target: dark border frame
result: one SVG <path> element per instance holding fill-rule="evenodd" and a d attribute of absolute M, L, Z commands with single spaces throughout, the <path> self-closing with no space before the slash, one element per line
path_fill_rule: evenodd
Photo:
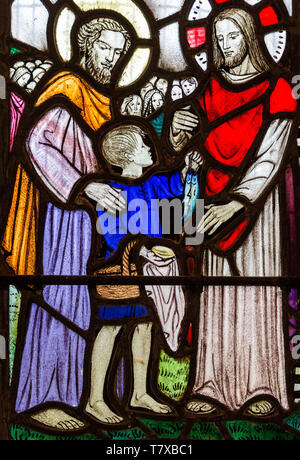
<path fill-rule="evenodd" d="M 134 279 L 134 284 L 178 284 L 196 288 L 199 293 L 204 285 L 266 285 L 279 286 L 285 291 L 292 287 L 298 287 L 300 283 L 300 277 L 286 278 L 233 278 L 223 278 L 185 277 L 181 276 L 174 280 L 148 279 L 140 277 Z M 33 284 L 38 291 L 44 284 L 58 284 L 57 278 L 40 276 L 34 277 L 5 276 L 0 276 L 0 292 L 3 307 L 0 313 L 0 332 L 7 337 L 8 327 L 8 297 L 7 288 L 8 284 L 16 284 L 23 288 L 31 290 Z M 6 190 L 6 186 L 9 182 L 8 155 L 8 137 L 9 105 L 8 101 L 0 101 L 0 127 L 3 141 L 0 147 L 0 186 L 0 191 Z M 8 359 L 0 362 L 1 379 L 0 384 L 0 439 L 9 439 L 9 425 L 11 418 L 9 405 L 8 368 Z M 7 37 L 9 37 L 10 11 L 11 0 L 2 0 L 2 13 L 0 17 L 0 28 L 3 32 L 0 36 L 0 73 L 8 78 L 9 53 Z M 294 37 L 292 42 L 295 46 L 293 50 L 292 74 L 300 74 L 300 47 L 297 47 L 298 37 L 300 42 L 300 6 L 298 1 L 294 1 L 295 14 L 289 32 Z M 107 278 L 89 277 L 81 278 L 59 277 L 59 284 L 87 284 L 91 286 L 98 284 L 132 284 L 132 279 L 126 278 L 112 280 Z M 294 156 L 293 162 L 295 179 L 295 187 L 296 201 L 300 196 L 300 169 Z M 163 77 L 164 73 L 154 68 L 148 71 L 138 86 L 147 80 L 152 73 L 160 73 Z M 182 38 L 183 48 L 187 48 L 184 36 L 187 25 L 187 21 L 182 28 Z M 180 17 L 178 13 L 171 18 L 160 23 L 167 23 Z M 297 209 L 298 234 L 300 227 L 300 209 Z M 227 2 L 218 9 L 231 7 L 233 2 Z M 44 4 L 52 9 L 54 5 L 47 0 L 43 0 Z M 298 249 L 297 258 L 299 268 L 300 266 L 300 254 Z M 165 152 L 169 147 L 167 140 L 163 148 Z M 195 65 L 192 57 L 190 63 L 192 69 Z M 200 21 L 197 25 L 202 26 L 205 21 Z M 276 66 L 272 66 L 272 70 L 277 73 Z M 190 72 L 183 72 L 181 76 L 185 76 Z M 296 314 L 298 322 L 300 320 L 300 314 Z M 262 5 L 257 5 L 256 10 L 260 9 Z M 198 92 L 203 91 L 203 85 Z M 172 107 L 176 110 L 176 103 Z M 157 32 L 156 26 L 152 27 Z M 13 84 L 8 86 L 13 89 Z M 171 81 L 171 77 L 167 78 Z M 191 99 L 195 97 L 195 93 Z M 279 4 L 277 0 L 274 1 Z"/>

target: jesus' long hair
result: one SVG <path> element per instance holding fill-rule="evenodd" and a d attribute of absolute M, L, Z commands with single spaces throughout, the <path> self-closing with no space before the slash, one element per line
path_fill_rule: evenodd
<path fill-rule="evenodd" d="M 241 31 L 244 36 L 252 65 L 255 67 L 258 72 L 263 72 L 269 70 L 269 66 L 261 50 L 257 35 L 254 19 L 249 13 L 242 9 L 235 8 L 231 8 L 223 11 L 215 18 L 213 26 L 213 56 L 215 65 L 219 69 L 224 66 L 225 60 L 220 49 L 217 41 L 215 28 L 218 21 L 229 20 L 233 22 Z"/>

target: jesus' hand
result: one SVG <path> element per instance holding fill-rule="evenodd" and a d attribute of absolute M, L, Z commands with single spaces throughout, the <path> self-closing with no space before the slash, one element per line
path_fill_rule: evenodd
<path fill-rule="evenodd" d="M 111 212 L 122 211 L 126 209 L 126 201 L 122 194 L 122 191 L 114 188 L 109 185 L 95 182 L 90 184 L 85 188 L 85 192 L 91 199 L 95 201 L 103 208 Z"/>
<path fill-rule="evenodd" d="M 219 227 L 228 221 L 239 211 L 244 207 L 240 202 L 236 201 L 232 201 L 225 205 L 210 205 L 205 207 L 208 211 L 204 216 L 200 222 L 198 226 L 198 233 L 208 233 L 209 236 L 216 232 Z"/>
<path fill-rule="evenodd" d="M 182 131 L 192 133 L 199 123 L 199 120 L 197 116 L 188 110 L 192 107 L 188 106 L 183 108 L 183 109 L 176 112 L 175 112 L 172 124 L 172 131 L 174 136 L 176 136 Z"/>

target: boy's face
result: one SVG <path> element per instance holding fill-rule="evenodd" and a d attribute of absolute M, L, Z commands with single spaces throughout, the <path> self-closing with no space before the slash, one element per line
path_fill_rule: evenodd
<path fill-rule="evenodd" d="M 132 161 L 137 165 L 141 166 L 142 167 L 148 167 L 152 165 L 153 165 L 153 161 L 150 147 L 147 146 L 144 142 L 143 138 L 139 135 L 137 135 L 137 145 L 138 143 L 136 150 L 132 153 L 131 157 L 131 161 Z"/>

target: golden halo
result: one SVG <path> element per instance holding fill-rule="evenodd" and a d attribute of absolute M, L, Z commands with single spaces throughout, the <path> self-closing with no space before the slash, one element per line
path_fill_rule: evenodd
<path fill-rule="evenodd" d="M 134 28 L 139 38 L 144 39 L 151 39 L 152 36 L 149 24 L 140 8 L 131 0 L 72 0 L 83 12 L 100 9 L 116 12 L 128 20 Z M 56 43 L 57 50 L 60 57 L 64 62 L 68 62 L 72 56 L 72 51 L 71 34 L 72 28 L 76 20 L 76 16 L 69 7 L 65 7 L 59 13 L 55 25 L 54 35 Z M 150 47 L 140 47 L 135 49 L 132 57 L 124 70 L 122 75 L 118 83 L 118 87 L 126 87 L 136 82 L 144 72 L 150 62 L 152 54 Z"/>

